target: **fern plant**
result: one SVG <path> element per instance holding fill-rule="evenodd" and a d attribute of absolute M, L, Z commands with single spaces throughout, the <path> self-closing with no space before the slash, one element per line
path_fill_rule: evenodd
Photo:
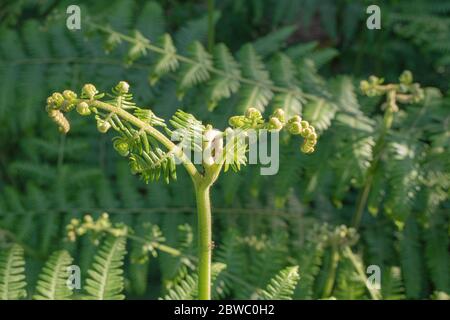
<path fill-rule="evenodd" d="M 192 115 L 178 110 L 170 120 L 171 130 L 162 119 L 158 118 L 151 110 L 137 107 L 133 101 L 128 82 L 121 81 L 112 91 L 107 100 L 101 101 L 105 94 L 99 92 L 93 84 L 87 84 L 83 87 L 80 97 L 72 91 L 66 90 L 62 93 L 55 92 L 47 100 L 46 110 L 50 118 L 57 124 L 60 131 L 66 134 L 70 129 L 70 124 L 64 114 L 74 109 L 82 116 L 94 115 L 97 123 L 97 129 L 104 134 L 111 128 L 120 134 L 113 139 L 113 146 L 121 156 L 128 157 L 132 173 L 137 174 L 146 182 L 163 178 L 168 182 L 176 177 L 176 160 L 180 161 L 190 176 L 193 183 L 198 213 L 199 246 L 198 289 L 198 299 L 210 299 L 211 281 L 212 225 L 210 198 L 210 189 L 222 170 L 227 171 L 230 167 L 237 171 L 248 162 L 246 154 L 250 144 L 255 143 L 248 135 L 256 131 L 254 138 L 259 139 L 262 131 L 278 132 L 283 130 L 292 135 L 301 135 L 304 139 L 301 151 L 305 153 L 312 153 L 317 142 L 317 136 L 314 127 L 297 115 L 287 119 L 282 109 L 276 109 L 267 122 L 256 108 L 249 108 L 244 115 L 230 117 L 230 127 L 223 131 L 213 129 L 211 125 L 204 125 Z M 194 78 L 185 83 L 192 83 L 207 76 L 200 65 L 192 65 L 193 69 L 185 72 Z M 192 152 L 201 154 L 201 172 L 188 155 Z M 173 143 L 174 133 L 180 144 Z M 91 290 L 98 289 L 98 285 Z M 104 296 L 100 290 L 100 297 Z"/>
<path fill-rule="evenodd" d="M 34 299 L 39 300 L 64 300 L 70 298 L 73 292 L 67 284 L 69 276 L 69 268 L 73 260 L 69 253 L 65 250 L 61 250 L 53 253 L 42 270 L 36 288 L 37 293 L 34 295 Z"/>
<path fill-rule="evenodd" d="M 23 298 L 26 294 L 25 285 L 26 287 L 25 276 L 25 267 L 24 252 L 23 248 L 18 245 L 12 245 L 9 249 L 5 250 L 0 253 L 0 294 L 1 300 L 13 300 Z"/>

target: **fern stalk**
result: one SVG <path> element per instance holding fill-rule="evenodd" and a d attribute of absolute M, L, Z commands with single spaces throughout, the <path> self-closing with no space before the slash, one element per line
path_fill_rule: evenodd
<path fill-rule="evenodd" d="M 322 296 L 322 298 L 327 298 L 331 296 L 336 278 L 336 273 L 340 258 L 339 249 L 337 245 L 338 244 L 332 244 L 331 248 L 329 269 L 324 288 Z"/>
<path fill-rule="evenodd" d="M 211 291 L 211 266 L 212 244 L 212 227 L 211 218 L 210 195 L 209 196 L 210 191 L 209 187 L 196 187 L 196 198 L 198 214 L 199 241 L 198 270 L 198 291 L 199 295 L 198 298 L 202 300 L 206 300 L 210 299 Z"/>

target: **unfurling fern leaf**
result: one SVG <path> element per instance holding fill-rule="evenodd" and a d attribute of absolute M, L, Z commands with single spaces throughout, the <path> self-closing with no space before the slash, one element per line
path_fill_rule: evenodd
<path fill-rule="evenodd" d="M 70 274 L 69 273 L 68 268 L 71 264 L 73 260 L 69 253 L 65 250 L 61 250 L 53 253 L 41 271 L 36 288 L 37 294 L 33 298 L 37 300 L 67 300 L 72 294 L 72 289 L 67 285 L 67 281 Z"/>
<path fill-rule="evenodd" d="M 238 107 L 240 111 L 244 111 L 251 107 L 253 107 L 263 111 L 272 98 L 273 97 L 273 93 L 270 88 L 273 84 L 269 77 L 269 73 L 267 72 L 260 56 L 257 55 L 252 45 L 248 44 L 243 47 L 239 53 L 239 59 L 243 69 L 243 76 L 249 79 L 244 85 L 242 89 L 241 101 Z M 255 80 L 255 83 L 250 82 Z"/>
<path fill-rule="evenodd" d="M 123 300 L 125 297 L 122 293 L 124 286 L 123 272 L 122 267 L 124 263 L 124 258 L 126 251 L 125 245 L 127 240 L 123 237 L 108 237 L 105 241 L 96 254 L 91 268 L 88 272 L 88 277 L 86 281 L 85 287 L 87 294 L 86 298 L 96 300 Z"/>
<path fill-rule="evenodd" d="M 269 300 L 291 300 L 296 286 L 300 278 L 298 271 L 298 266 L 291 266 L 293 267 L 288 267 L 280 271 L 275 277 L 271 279 L 265 290 L 261 294 L 264 299 Z"/>
<path fill-rule="evenodd" d="M 22 247 L 16 244 L 8 249 L 0 253 L 0 300 L 13 300 L 20 299 L 26 296 L 26 292 L 25 288 L 26 284 L 25 279 L 25 270 L 24 251 Z"/>

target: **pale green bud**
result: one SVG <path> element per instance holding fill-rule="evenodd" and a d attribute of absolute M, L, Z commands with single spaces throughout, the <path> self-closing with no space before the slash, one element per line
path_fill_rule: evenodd
<path fill-rule="evenodd" d="M 120 94 L 124 94 L 129 92 L 129 87 L 130 87 L 128 83 L 124 81 L 120 81 L 116 86 L 115 88 Z"/>
<path fill-rule="evenodd" d="M 60 107 L 61 107 L 65 100 L 62 94 L 58 92 L 54 92 L 51 97 L 55 106 Z"/>
<path fill-rule="evenodd" d="M 114 140 L 113 146 L 118 153 L 123 156 L 128 156 L 129 152 L 129 144 L 124 140 L 119 138 L 119 139 Z"/>
<path fill-rule="evenodd" d="M 269 121 L 269 129 L 272 130 L 280 131 L 283 127 L 283 123 L 277 118 L 273 117 L 271 117 Z"/>
<path fill-rule="evenodd" d="M 93 99 L 96 94 L 98 94 L 98 90 L 96 88 L 93 84 L 85 84 L 82 89 L 82 93 L 90 99 Z"/>
<path fill-rule="evenodd" d="M 309 137 L 308 136 L 312 134 L 312 132 L 310 128 L 308 127 L 307 127 L 303 129 L 301 133 L 301 136 L 305 138 Z"/>
<path fill-rule="evenodd" d="M 405 84 L 403 85 L 408 85 L 412 83 L 413 81 L 413 76 L 411 72 L 412 71 L 406 70 L 400 75 L 399 79 L 400 83 Z"/>
<path fill-rule="evenodd" d="M 290 124 L 288 128 L 290 134 L 297 135 L 301 133 L 302 131 L 302 127 L 300 122 L 294 122 Z"/>
<path fill-rule="evenodd" d="M 97 122 L 97 128 L 99 132 L 104 133 L 105 133 L 110 129 L 111 125 L 108 121 L 103 121 L 105 120 L 98 119 Z"/>
<path fill-rule="evenodd" d="M 285 113 L 283 109 L 279 108 L 277 108 L 274 112 L 272 116 L 273 117 L 274 117 L 280 120 L 280 122 L 285 123 Z"/>
<path fill-rule="evenodd" d="M 250 119 L 261 119 L 262 117 L 261 113 L 258 109 L 251 107 L 252 108 L 248 108 L 245 114 L 246 117 Z"/>
<path fill-rule="evenodd" d="M 241 116 L 234 116 L 229 119 L 229 125 L 236 128 L 237 127 L 241 127 L 245 125 L 245 117 Z"/>
<path fill-rule="evenodd" d="M 70 101 L 71 101 L 77 98 L 77 94 L 74 92 L 70 90 L 64 90 L 63 93 L 64 98 Z"/>
<path fill-rule="evenodd" d="M 78 104 L 76 109 L 79 114 L 83 116 L 86 116 L 90 114 L 91 112 L 87 103 L 83 101 Z"/>
<path fill-rule="evenodd" d="M 293 116 L 292 118 L 290 118 L 288 122 L 290 123 L 299 122 L 299 124 L 302 120 L 302 118 L 298 115 Z"/>

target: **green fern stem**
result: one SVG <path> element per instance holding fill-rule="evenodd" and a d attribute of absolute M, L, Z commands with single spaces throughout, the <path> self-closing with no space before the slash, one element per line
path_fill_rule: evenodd
<path fill-rule="evenodd" d="M 212 185 L 217 179 L 222 169 L 223 163 L 219 164 L 214 164 L 209 166 L 205 166 L 205 172 L 201 179 L 194 180 L 198 218 L 198 299 L 203 300 L 209 300 L 211 297 L 211 259 L 213 246 L 212 237 L 212 222 L 210 196 L 210 189 Z"/>
<path fill-rule="evenodd" d="M 211 298 L 211 266 L 212 244 L 212 226 L 211 209 L 209 192 L 212 185 L 217 179 L 224 163 L 205 166 L 204 174 L 200 173 L 192 162 L 187 157 L 181 149 L 177 149 L 176 145 L 158 130 L 123 109 L 107 103 L 96 100 L 78 99 L 78 102 L 85 102 L 91 106 L 115 114 L 124 120 L 141 129 L 156 139 L 168 149 L 168 151 L 173 152 L 182 162 L 185 168 L 192 179 L 197 201 L 199 240 L 198 273 L 198 298 L 202 300 L 207 300 Z"/>
<path fill-rule="evenodd" d="M 365 179 L 364 186 L 358 198 L 355 212 L 352 221 L 352 228 L 358 229 L 362 219 L 363 213 L 367 205 L 368 196 L 369 196 L 375 174 L 378 168 L 379 162 L 383 153 L 385 145 L 386 136 L 391 128 L 394 118 L 394 113 L 391 109 L 387 108 L 385 112 L 382 130 L 380 135 L 376 142 L 374 149 L 374 156 L 371 162 Z"/>
<path fill-rule="evenodd" d="M 339 263 L 340 257 L 340 255 L 338 245 L 333 243 L 331 247 L 330 260 L 329 269 L 322 296 L 323 299 L 327 298 L 331 296 L 336 278 L 337 268 Z"/>
<path fill-rule="evenodd" d="M 196 194 L 196 198 L 198 215 L 198 286 L 198 299 L 203 300 L 209 300 L 211 296 L 211 269 L 212 243 L 212 224 L 210 200 L 210 187 L 196 186 L 195 190 Z"/>

